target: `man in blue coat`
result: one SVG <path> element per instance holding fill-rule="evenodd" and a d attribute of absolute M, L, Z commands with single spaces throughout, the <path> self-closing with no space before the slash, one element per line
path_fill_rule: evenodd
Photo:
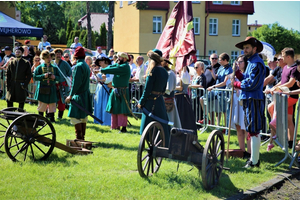
<path fill-rule="evenodd" d="M 237 44 L 235 46 L 240 49 L 243 49 L 245 55 L 248 59 L 248 64 L 245 72 L 243 73 L 239 70 L 236 71 L 236 76 L 240 81 L 234 82 L 234 87 L 241 89 L 241 93 L 239 98 L 243 101 L 243 107 L 245 115 L 245 120 L 246 130 L 248 133 L 248 137 L 247 139 L 251 138 L 251 156 L 244 168 L 259 167 L 260 163 L 259 156 L 259 152 L 261 139 L 259 133 L 265 127 L 264 103 L 263 84 L 266 72 L 265 66 L 263 60 L 259 57 L 258 53 L 262 51 L 263 47 L 262 43 L 253 37 L 247 37 L 244 41 Z"/>

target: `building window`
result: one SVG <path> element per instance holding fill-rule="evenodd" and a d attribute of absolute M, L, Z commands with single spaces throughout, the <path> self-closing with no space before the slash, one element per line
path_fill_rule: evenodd
<path fill-rule="evenodd" d="M 194 33 L 195 35 L 199 35 L 200 33 L 200 18 L 198 17 L 194 17 L 193 19 Z"/>
<path fill-rule="evenodd" d="M 153 16 L 153 33 L 161 33 L 162 31 L 162 17 L 160 16 Z"/>
<path fill-rule="evenodd" d="M 240 5 L 240 1 L 231 1 L 231 5 Z"/>
<path fill-rule="evenodd" d="M 128 5 L 130 5 L 134 3 L 136 3 L 136 1 L 128 1 Z"/>
<path fill-rule="evenodd" d="M 192 3 L 199 4 L 201 2 L 199 1 L 192 1 Z"/>
<path fill-rule="evenodd" d="M 214 53 L 217 54 L 217 51 L 215 50 L 209 50 L 208 53 L 209 56 Z"/>
<path fill-rule="evenodd" d="M 231 60 L 234 61 L 236 60 L 239 55 L 239 51 L 231 51 Z"/>
<path fill-rule="evenodd" d="M 251 29 L 250 25 L 248 28 L 249 32 Z"/>
<path fill-rule="evenodd" d="M 123 6 L 123 1 L 120 1 L 120 8 L 124 7 Z"/>
<path fill-rule="evenodd" d="M 217 35 L 218 33 L 218 19 L 214 18 L 210 18 L 212 19 L 209 19 L 209 35 Z"/>
<path fill-rule="evenodd" d="M 236 19 L 232 20 L 232 36 L 240 36 L 240 20 L 234 20 Z"/>
<path fill-rule="evenodd" d="M 222 4 L 222 1 L 214 1 L 211 3 L 218 5 Z"/>

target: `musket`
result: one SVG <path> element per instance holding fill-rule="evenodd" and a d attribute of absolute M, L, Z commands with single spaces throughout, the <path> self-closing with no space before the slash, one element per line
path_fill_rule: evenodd
<path fill-rule="evenodd" d="M 96 120 L 101 124 L 103 124 L 103 121 L 98 118 L 91 113 L 87 110 L 85 109 L 81 106 L 74 100 L 71 100 L 71 103 L 81 110 L 85 112 L 86 114 L 90 116 Z"/>
<path fill-rule="evenodd" d="M 103 83 L 99 80 L 97 79 L 99 79 L 97 75 L 98 74 L 94 74 L 96 73 L 92 70 L 92 72 L 96 78 L 98 82 L 102 85 L 104 89 L 107 93 L 109 95 L 110 94 L 104 85 L 106 84 Z"/>

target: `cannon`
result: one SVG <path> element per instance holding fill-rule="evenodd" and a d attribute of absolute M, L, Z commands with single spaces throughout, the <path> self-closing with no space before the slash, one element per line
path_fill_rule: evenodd
<path fill-rule="evenodd" d="M 0 149 L 4 147 L 5 151 L 9 158 L 13 161 L 24 161 L 28 158 L 34 160 L 44 160 L 48 158 L 52 152 L 55 147 L 72 154 L 82 154 L 93 153 L 89 150 L 84 148 L 77 147 L 73 147 L 72 146 L 69 140 L 69 146 L 64 145 L 56 141 L 56 133 L 54 128 L 51 122 L 46 118 L 37 114 L 33 114 L 27 113 L 23 110 L 18 108 L 7 108 L 0 111 L 0 134 L 1 132 L 0 139 Z M 75 144 L 82 143 L 82 144 L 87 143 L 83 141 L 81 142 L 76 141 Z"/>
<path fill-rule="evenodd" d="M 139 175 L 142 177 L 148 177 L 159 171 L 163 158 L 168 158 L 174 160 L 185 161 L 193 164 L 201 173 L 204 188 L 208 190 L 213 188 L 217 185 L 223 169 L 224 159 L 224 140 L 222 132 L 214 130 L 209 136 L 204 147 L 199 143 L 197 133 L 191 130 L 180 129 L 176 128 L 171 129 L 169 141 L 165 141 L 165 134 L 162 126 L 157 120 L 149 123 L 144 130 L 140 140 L 137 157 L 137 164 Z M 169 142 L 168 146 L 166 148 L 166 142 Z"/>

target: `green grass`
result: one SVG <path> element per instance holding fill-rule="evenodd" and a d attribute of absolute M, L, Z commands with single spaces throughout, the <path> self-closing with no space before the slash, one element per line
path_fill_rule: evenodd
<path fill-rule="evenodd" d="M 230 168 L 229 172 L 224 169 L 218 186 L 207 192 L 203 187 L 202 180 L 197 169 L 186 163 L 180 162 L 178 172 L 177 168 L 178 162 L 168 159 L 164 159 L 158 173 L 147 179 L 140 177 L 137 168 L 137 152 L 140 138 L 139 131 L 140 121 L 129 118 L 132 125 L 128 127 L 128 133 L 119 134 L 117 130 L 111 131 L 109 127 L 103 127 L 92 123 L 90 116 L 87 127 L 86 140 L 98 142 L 93 150 L 93 154 L 83 156 L 70 154 L 56 148 L 46 161 L 38 161 L 12 162 L 5 153 L 0 153 L 0 199 L 224 199 L 241 191 L 245 191 L 273 178 L 279 173 L 287 170 L 289 165 L 289 159 L 278 167 L 273 166 L 285 156 L 277 145 L 271 152 L 266 152 L 266 145 L 262 147 L 260 151 L 261 167 L 247 170 L 243 169 L 245 161 L 241 159 L 229 159 L 225 166 Z M 63 119 L 54 124 L 58 142 L 65 144 L 67 139 L 75 139 L 74 127 L 70 124 L 65 112 Z M 230 149 L 238 149 L 237 135 L 233 132 L 230 138 Z M 199 136 L 200 143 L 204 146 L 209 133 L 205 132 Z M 25 109 L 31 113 L 37 113 L 36 106 L 26 104 Z M 6 108 L 6 101 L 0 100 L 0 109 Z M 0 138 L 1 144 L 4 139 Z"/>

